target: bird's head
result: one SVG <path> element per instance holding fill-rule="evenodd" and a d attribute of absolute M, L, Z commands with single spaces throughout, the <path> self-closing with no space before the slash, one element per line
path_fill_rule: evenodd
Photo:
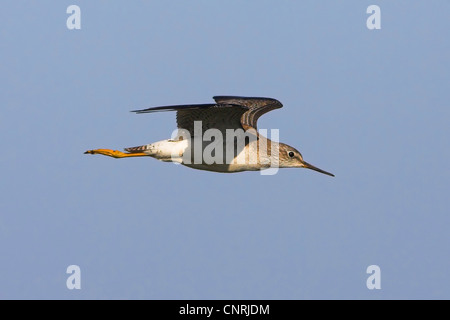
<path fill-rule="evenodd" d="M 327 172 L 312 165 L 303 160 L 303 156 L 299 151 L 292 147 L 286 144 L 280 143 L 279 146 L 279 157 L 280 167 L 285 168 L 305 168 L 317 171 L 324 174 L 329 175 L 335 177 L 332 173 Z"/>

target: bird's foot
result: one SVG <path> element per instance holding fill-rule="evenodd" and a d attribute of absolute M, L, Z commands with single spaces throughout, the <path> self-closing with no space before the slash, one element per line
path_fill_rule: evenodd
<path fill-rule="evenodd" d="M 89 150 L 83 153 L 86 154 L 99 154 L 111 157 L 118 158 L 131 157 L 148 156 L 147 154 L 143 153 L 125 153 L 117 150 L 105 149 L 97 149 L 93 150 Z"/>
<path fill-rule="evenodd" d="M 99 154 L 111 157 L 118 158 L 124 157 L 126 154 L 120 151 L 108 149 L 96 149 L 94 150 L 89 150 L 84 153 L 87 154 Z"/>

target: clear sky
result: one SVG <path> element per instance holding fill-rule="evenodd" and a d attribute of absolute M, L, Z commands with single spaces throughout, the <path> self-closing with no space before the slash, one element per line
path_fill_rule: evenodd
<path fill-rule="evenodd" d="M 2 153 L 0 160 L 0 298 L 117 299 L 385 299 L 450 298 L 450 232 L 450 172 L 448 164 L 450 128 L 450 2 L 442 0 L 428 1 L 160 1 L 8 1 L 3 1 L 0 13 L 0 126 Z M 308 162 L 335 174 L 334 178 L 306 169 L 282 169 L 274 176 L 263 176 L 256 172 L 222 174 L 195 170 L 150 158 L 116 159 L 82 154 L 86 150 L 99 147 L 119 149 L 169 138 L 175 127 L 175 113 L 134 115 L 130 110 L 161 105 L 211 102 L 214 95 L 264 96 L 279 99 L 285 106 L 260 118 L 259 128 L 280 129 L 280 140 L 297 148 Z M 68 30 L 66 8 L 73 3 L 81 8 L 81 30 Z M 81 290 L 68 290 L 66 269 L 70 264 L 81 267 Z M 374 4 L 381 8 L 381 30 L 368 30 L 366 7 Z M 381 270 L 381 290 L 368 290 L 366 267 L 377 264 Z"/>

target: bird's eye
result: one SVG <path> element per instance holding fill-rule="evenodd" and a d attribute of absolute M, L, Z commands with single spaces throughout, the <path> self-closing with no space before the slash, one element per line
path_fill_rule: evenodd
<path fill-rule="evenodd" d="M 294 152 L 290 151 L 288 154 L 289 157 L 292 158 L 294 157 Z"/>

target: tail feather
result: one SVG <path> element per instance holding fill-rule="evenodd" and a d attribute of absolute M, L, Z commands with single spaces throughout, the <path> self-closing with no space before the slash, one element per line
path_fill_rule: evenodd
<path fill-rule="evenodd" d="M 125 151 L 131 153 L 141 153 L 147 150 L 148 145 L 141 145 L 143 146 L 138 146 L 134 147 L 124 148 Z"/>

